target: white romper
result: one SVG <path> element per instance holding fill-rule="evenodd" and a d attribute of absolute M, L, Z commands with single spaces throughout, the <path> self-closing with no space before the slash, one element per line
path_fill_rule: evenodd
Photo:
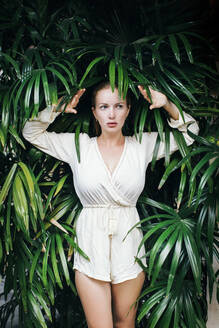
<path fill-rule="evenodd" d="M 144 187 L 146 170 L 149 163 L 152 159 L 153 151 L 157 136 L 157 132 L 143 133 L 142 143 L 138 142 L 135 137 L 125 137 L 124 149 L 117 166 L 112 175 L 104 162 L 99 150 L 96 137 L 91 138 L 85 133 L 80 133 L 80 148 L 81 162 L 77 160 L 74 137 L 74 133 L 64 133 L 46 132 L 47 127 L 52 123 L 59 113 L 52 112 L 49 108 L 39 112 L 39 116 L 26 123 L 23 132 L 23 136 L 36 147 L 58 159 L 69 164 L 73 173 L 75 189 L 83 207 L 76 223 L 77 242 L 79 246 L 89 257 L 89 261 L 76 252 L 74 256 L 74 268 L 90 277 L 97 279 L 114 283 L 119 283 L 136 277 L 143 270 L 135 260 L 137 250 L 143 235 L 140 228 L 136 228 L 123 240 L 129 229 L 139 221 L 139 217 L 136 207 L 136 202 Z M 191 144 L 194 140 L 187 135 L 187 124 L 192 123 L 189 128 L 194 134 L 198 133 L 198 126 L 195 120 L 189 115 L 184 112 L 185 124 L 180 116 L 179 120 L 170 119 L 169 125 L 174 128 L 178 128 L 184 135 L 187 145 Z M 170 138 L 170 152 L 177 150 L 177 146 L 171 133 Z M 164 143 L 161 142 L 158 154 L 158 159 L 165 155 Z M 142 263 L 146 266 L 144 246 L 137 257 L 142 258 Z"/>

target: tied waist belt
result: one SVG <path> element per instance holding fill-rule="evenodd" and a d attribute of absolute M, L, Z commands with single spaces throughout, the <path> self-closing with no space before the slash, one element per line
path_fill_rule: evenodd
<path fill-rule="evenodd" d="M 128 208 L 134 208 L 137 206 L 133 205 L 120 205 L 102 204 L 94 204 L 92 205 L 84 205 L 83 208 L 105 208 L 107 212 L 108 220 L 108 235 L 110 236 L 115 235 L 117 231 L 118 221 L 113 210 L 115 209 Z"/>

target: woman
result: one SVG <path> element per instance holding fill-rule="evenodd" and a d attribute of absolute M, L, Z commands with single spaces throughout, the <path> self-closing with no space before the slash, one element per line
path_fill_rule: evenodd
<path fill-rule="evenodd" d="M 137 306 L 132 306 L 141 292 L 144 281 L 145 275 L 135 258 L 139 244 L 142 238 L 142 231 L 138 228 L 134 229 L 124 238 L 131 227 L 139 221 L 136 205 L 137 200 L 144 187 L 146 169 L 152 158 L 153 151 L 157 136 L 156 132 L 144 133 L 141 144 L 133 137 L 123 137 L 122 128 L 131 108 L 130 102 L 126 99 L 120 98 L 117 89 L 112 91 L 109 83 L 103 83 L 94 91 L 92 110 L 95 118 L 98 122 L 102 133 L 97 137 L 91 138 L 86 134 L 80 134 L 80 147 L 81 161 L 78 163 L 74 140 L 74 134 L 47 132 L 46 129 L 59 113 L 46 109 L 40 113 L 35 119 L 26 123 L 23 132 L 24 137 L 34 145 L 49 154 L 69 164 L 73 172 L 75 189 L 83 205 L 83 209 L 76 223 L 76 229 L 78 245 L 89 256 L 89 261 L 76 252 L 74 258 L 75 279 L 77 290 L 83 306 L 89 328 L 134 328 Z M 182 131 L 188 146 L 193 141 L 186 132 L 189 123 L 192 133 L 198 134 L 198 125 L 192 117 L 184 112 L 185 124 L 183 121 L 176 106 L 171 102 L 160 92 L 150 89 L 152 102 L 150 109 L 163 107 L 171 116 L 169 125 Z M 75 108 L 86 89 L 78 91 L 69 104 L 64 108 L 66 113 L 77 113 Z M 170 152 L 176 151 L 177 146 L 171 133 L 170 140 Z M 164 143 L 161 142 L 158 154 L 158 159 L 165 155 Z M 147 101 L 151 101 L 143 87 L 139 85 L 139 91 Z M 138 255 L 145 266 L 145 252 L 142 247 Z"/>

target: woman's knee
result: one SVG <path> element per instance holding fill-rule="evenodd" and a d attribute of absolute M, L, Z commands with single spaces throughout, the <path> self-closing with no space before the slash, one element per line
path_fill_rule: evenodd
<path fill-rule="evenodd" d="M 76 270 L 75 280 L 78 293 L 84 310 L 88 326 L 88 328 L 100 328 L 104 327 L 109 328 L 113 328 L 112 318 L 111 299 L 111 288 L 109 283 L 91 278 Z"/>
<path fill-rule="evenodd" d="M 130 317 L 132 316 L 128 317 L 129 316 L 125 317 L 115 318 L 114 321 L 114 328 L 134 328 L 135 326 L 135 314 L 134 316 Z"/>

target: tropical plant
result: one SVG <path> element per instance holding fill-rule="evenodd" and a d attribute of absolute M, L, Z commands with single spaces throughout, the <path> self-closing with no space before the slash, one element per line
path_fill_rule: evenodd
<path fill-rule="evenodd" d="M 66 103 L 80 87 L 88 88 L 87 94 L 81 99 L 77 116 L 62 115 L 50 126 L 50 130 L 75 132 L 77 154 L 80 161 L 80 148 L 78 136 L 81 131 L 94 135 L 90 110 L 90 90 L 96 83 L 108 79 L 113 89 L 117 83 L 120 93 L 125 95 L 130 88 L 133 97 L 132 111 L 124 130 L 125 134 L 135 134 L 140 142 L 143 131 L 157 130 L 159 133 L 152 162 L 147 174 L 147 184 L 138 204 L 144 236 L 139 248 L 146 246 L 148 263 L 147 272 L 148 278 L 139 300 L 138 326 L 143 327 L 181 328 L 205 327 L 207 314 L 206 293 L 211 293 L 217 278 L 212 268 L 213 258 L 219 259 L 218 249 L 216 211 L 218 196 L 218 167 L 219 161 L 218 128 L 218 99 L 211 94 L 212 86 L 217 90 L 218 78 L 214 65 L 214 53 L 203 34 L 209 7 L 206 2 L 199 0 L 182 1 L 178 0 L 142 1 L 65 1 L 53 3 L 43 0 L 32 2 L 21 0 L 7 1 L 2 0 L 0 26 L 1 45 L 0 60 L 0 98 L 1 102 L 0 135 L 0 274 L 5 280 L 3 293 L 6 298 L 10 292 L 11 297 L 0 309 L 1 328 L 5 327 L 15 309 L 19 308 L 19 324 L 23 327 L 85 327 L 86 325 L 74 285 L 72 266 L 73 253 L 78 252 L 87 257 L 76 244 L 74 223 L 82 208 L 73 187 L 70 170 L 66 165 L 38 151 L 22 139 L 21 132 L 26 120 L 35 116 L 40 109 L 55 103 L 61 95 Z M 192 114 L 199 122 L 201 135 L 195 136 L 189 132 L 196 142 L 188 148 L 181 134 L 168 126 L 165 113 L 159 110 L 149 111 L 148 105 L 139 98 L 137 84 L 142 84 L 148 90 L 149 85 L 163 92 L 182 110 Z M 180 150 L 170 157 L 169 148 L 170 131 L 173 135 Z M 164 138 L 166 153 L 164 160 L 156 161 L 159 144 Z"/>

